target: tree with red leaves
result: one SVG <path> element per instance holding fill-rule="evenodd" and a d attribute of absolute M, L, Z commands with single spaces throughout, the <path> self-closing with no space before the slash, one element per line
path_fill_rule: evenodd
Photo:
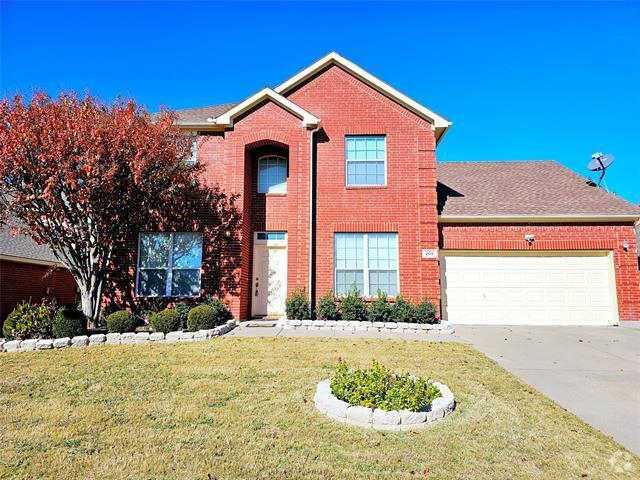
<path fill-rule="evenodd" d="M 68 268 L 79 286 L 83 311 L 94 327 L 99 317 L 104 284 L 114 247 L 124 241 L 127 233 L 138 231 L 151 224 L 166 225 L 169 219 L 176 220 L 188 214 L 190 194 L 198 187 L 199 166 L 189 165 L 186 161 L 191 155 L 191 140 L 183 135 L 174 124 L 174 117 L 168 111 L 154 119 L 133 101 L 119 101 L 109 106 L 90 96 L 80 98 L 73 94 L 64 94 L 55 99 L 38 92 L 28 102 L 21 96 L 0 101 L 0 215 L 16 217 L 22 224 L 22 232 L 32 236 L 37 243 L 49 245 L 58 260 Z"/>

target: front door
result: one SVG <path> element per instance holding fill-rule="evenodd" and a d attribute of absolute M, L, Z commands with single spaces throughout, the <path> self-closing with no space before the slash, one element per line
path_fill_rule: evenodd
<path fill-rule="evenodd" d="M 286 232 L 257 232 L 254 234 L 253 271 L 252 316 L 281 316 L 285 314 L 285 304 L 287 288 L 287 243 Z"/>

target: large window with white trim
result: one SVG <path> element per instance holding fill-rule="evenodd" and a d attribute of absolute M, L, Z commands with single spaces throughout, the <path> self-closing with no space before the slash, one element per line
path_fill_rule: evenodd
<path fill-rule="evenodd" d="M 258 158 L 258 193 L 275 193 L 282 194 L 286 193 L 287 169 L 287 161 L 285 157 L 274 155 L 269 155 Z"/>
<path fill-rule="evenodd" d="M 386 186 L 386 136 L 345 136 L 345 143 L 346 175 L 346 186 Z"/>
<path fill-rule="evenodd" d="M 377 295 L 378 289 L 393 297 L 398 294 L 398 244 L 397 233 L 336 233 L 334 239 L 334 287 L 336 295 L 345 295 L 354 284 L 362 295 L 369 296 Z"/>
<path fill-rule="evenodd" d="M 200 295 L 202 258 L 202 234 L 198 232 L 147 232 L 140 233 L 137 277 L 137 296 L 160 297 L 166 296 L 183 297 L 192 297 Z"/>

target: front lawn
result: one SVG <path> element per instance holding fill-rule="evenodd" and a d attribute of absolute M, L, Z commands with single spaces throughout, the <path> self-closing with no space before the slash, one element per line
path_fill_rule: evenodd
<path fill-rule="evenodd" d="M 412 341 L 225 337 L 201 343 L 134 346 L 110 346 L 69 350 L 0 355 L 0 478 L 112 479 L 141 478 L 221 479 L 334 478 L 531 479 L 630 478 L 640 470 L 638 457 L 632 456 L 632 472 L 617 474 L 609 462 L 615 453 L 624 449 L 526 385 L 474 349 L 461 344 Z M 348 427 L 329 420 L 314 409 L 312 398 L 317 382 L 329 377 L 340 356 L 354 366 L 369 366 L 373 358 L 394 369 L 431 377 L 450 386 L 458 402 L 456 411 L 441 422 L 416 433 L 389 433 Z"/>

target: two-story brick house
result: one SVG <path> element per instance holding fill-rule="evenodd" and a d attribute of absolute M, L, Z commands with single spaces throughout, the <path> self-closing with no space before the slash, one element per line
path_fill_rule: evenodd
<path fill-rule="evenodd" d="M 226 233 L 229 243 L 194 232 L 133 232 L 129 264 L 121 255 L 120 292 L 129 289 L 138 302 L 155 296 L 173 298 L 212 293 L 226 297 L 236 318 L 283 315 L 286 294 L 302 286 L 316 299 L 331 289 L 341 295 L 354 283 L 365 296 L 374 296 L 379 288 L 392 297 L 399 293 L 414 300 L 429 298 L 439 305 L 445 319 L 461 323 L 604 324 L 640 318 L 640 296 L 634 223 L 640 216 L 639 208 L 592 185 L 555 162 L 436 163 L 436 147 L 452 123 L 333 52 L 274 88 L 266 88 L 239 103 L 177 111 L 178 125 L 194 137 L 194 161 L 206 164 L 205 181 L 229 194 L 238 194 L 237 213 L 242 217 L 241 230 Z M 214 262 L 206 247 L 215 242 L 221 251 Z M 222 265 L 219 257 L 236 259 Z M 222 276 L 234 282 L 220 282 Z"/>

